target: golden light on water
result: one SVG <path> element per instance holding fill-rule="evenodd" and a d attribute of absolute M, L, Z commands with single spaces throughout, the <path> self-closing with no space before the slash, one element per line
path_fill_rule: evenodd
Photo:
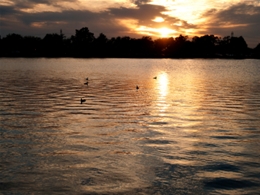
<path fill-rule="evenodd" d="M 168 77 L 167 73 L 164 72 L 160 74 L 160 76 L 159 74 L 157 78 L 158 82 L 159 93 L 160 97 L 165 97 L 167 95 L 168 91 Z"/>
<path fill-rule="evenodd" d="M 167 103 L 168 86 L 169 82 L 167 73 L 163 72 L 161 72 L 157 77 L 157 90 L 158 88 L 157 101 L 156 105 L 158 108 L 159 114 L 160 116 L 164 116 L 166 115 L 166 111 L 169 106 L 168 101 Z"/>
<path fill-rule="evenodd" d="M 259 157 L 260 152 L 255 148 L 259 148 L 259 103 L 260 91 L 251 89 L 258 89 L 260 76 L 254 70 L 260 63 L 254 60 L 239 60 L 161 59 L 77 59 L 73 58 L 59 59 L 40 58 L 36 60 L 22 59 L 0 59 L 8 68 L 0 66 L 2 112 L 8 115 L 0 114 L 1 119 L 5 120 L 1 127 L 0 143 L 9 146 L 0 151 L 6 158 L 0 162 L 0 167 L 4 167 L 6 171 L 1 172 L 2 178 L 1 185 L 7 195 L 15 190 L 21 194 L 44 192 L 44 194 L 54 194 L 56 189 L 66 190 L 67 194 L 122 194 L 126 192 L 133 194 L 142 189 L 143 194 L 154 194 L 160 190 L 161 194 L 167 194 L 178 191 L 188 194 L 206 194 L 211 189 L 216 190 L 221 194 L 227 193 L 227 184 L 232 194 L 241 194 L 241 188 L 237 188 L 236 182 L 252 194 L 258 194 Z M 90 76 L 90 86 L 83 86 L 86 76 Z M 44 176 L 44 184 L 38 177 L 37 173 Z M 80 104 L 80 97 L 86 98 L 86 102 Z M 41 103 L 32 103 L 34 96 Z M 19 79 L 19 85 L 12 84 L 15 79 Z M 140 90 L 135 89 L 135 84 L 140 84 Z M 10 100 L 21 100 L 10 104 Z M 24 169 L 24 165 L 29 165 L 29 169 Z M 21 90 L 21 86 L 26 86 L 25 90 Z M 25 144 L 21 144 L 21 138 Z M 165 184 L 168 179 L 172 180 Z"/>

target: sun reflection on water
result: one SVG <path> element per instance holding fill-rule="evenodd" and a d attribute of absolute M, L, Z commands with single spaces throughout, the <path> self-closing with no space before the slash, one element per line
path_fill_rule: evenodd
<path fill-rule="evenodd" d="M 159 109 L 160 115 L 164 115 L 165 111 L 166 111 L 168 106 L 167 101 L 167 97 L 166 99 L 168 92 L 168 84 L 169 82 L 167 73 L 163 72 L 157 76 L 158 83 L 157 81 L 158 93 L 157 106 Z"/>
<path fill-rule="evenodd" d="M 0 90 L 1 106 L 0 150 L 1 156 L 0 160 L 1 174 L 0 191 L 7 195 L 17 191 L 17 194 L 52 194 L 56 192 L 63 192 L 67 194 L 197 194 L 209 194 L 214 191 L 223 194 L 240 194 L 245 190 L 250 194 L 259 194 L 259 149 L 260 118 L 259 107 L 260 87 L 258 69 L 258 61 L 250 60 L 243 61 L 221 60 L 189 60 L 123 59 L 38 59 L 0 59 Z M 84 86 L 86 76 L 89 76 L 89 86 Z M 80 105 L 80 97 L 87 99 Z M 135 89 L 135 84 L 140 84 L 140 90 Z"/>
<path fill-rule="evenodd" d="M 168 92 L 168 77 L 167 73 L 164 72 L 162 73 L 157 77 L 158 81 L 159 95 L 160 98 L 162 98 L 166 96 Z"/>

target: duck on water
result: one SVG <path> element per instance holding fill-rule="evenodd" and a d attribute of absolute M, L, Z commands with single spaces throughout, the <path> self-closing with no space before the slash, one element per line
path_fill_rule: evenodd
<path fill-rule="evenodd" d="M 82 99 L 82 97 L 80 101 L 81 101 L 81 104 L 86 101 L 86 99 Z"/>

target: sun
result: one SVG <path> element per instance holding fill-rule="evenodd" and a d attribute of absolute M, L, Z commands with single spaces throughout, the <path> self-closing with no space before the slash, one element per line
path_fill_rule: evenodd
<path fill-rule="evenodd" d="M 157 29 L 158 35 L 161 37 L 167 37 L 172 36 L 172 34 L 176 33 L 176 31 L 165 27 Z"/>

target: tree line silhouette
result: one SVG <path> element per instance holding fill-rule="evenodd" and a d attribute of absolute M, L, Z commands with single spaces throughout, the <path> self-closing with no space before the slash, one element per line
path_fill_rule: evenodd
<path fill-rule="evenodd" d="M 177 37 L 161 38 L 154 40 L 149 36 L 144 36 L 141 38 L 131 38 L 127 36 L 113 38 L 109 39 L 101 32 L 97 38 L 86 26 L 77 31 L 77 28 L 75 34 L 68 38 L 60 31 L 60 34 L 55 33 L 51 34 L 46 34 L 44 38 L 42 38 L 31 36 L 22 36 L 18 34 L 9 34 L 3 38 L 0 37 L 0 57 L 59 57 L 106 58 L 256 58 L 260 59 L 260 43 L 253 49 L 248 47 L 246 42 L 242 36 L 238 37 L 234 37 L 232 32 L 231 36 L 227 36 L 223 38 L 212 35 L 205 35 L 200 37 L 196 36 L 191 39 L 187 36 L 180 35 Z"/>

